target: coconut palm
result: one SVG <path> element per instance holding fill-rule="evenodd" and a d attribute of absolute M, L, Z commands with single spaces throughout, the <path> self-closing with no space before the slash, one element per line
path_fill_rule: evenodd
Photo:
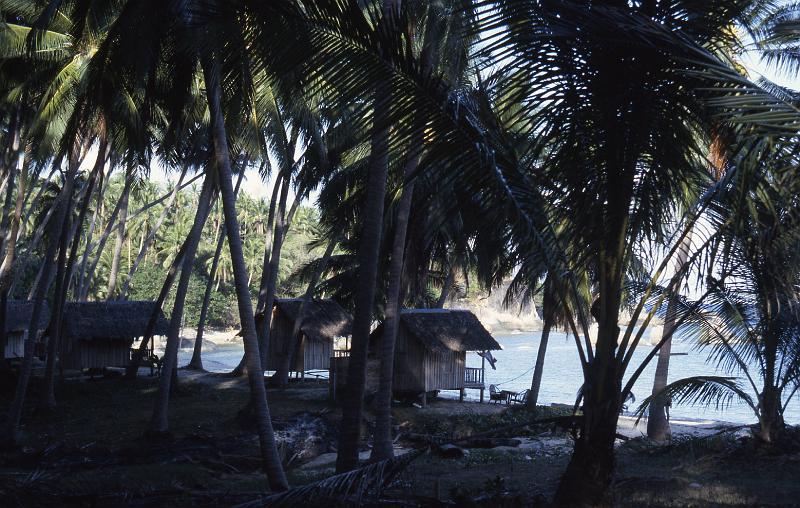
<path fill-rule="evenodd" d="M 200 315 L 197 328 L 197 332 L 193 349 L 193 353 L 187 368 L 203 371 L 202 354 L 202 347 L 205 324 L 206 319 L 211 297 L 211 292 L 213 285 L 214 279 L 224 244 L 225 236 L 224 232 L 219 232 L 217 241 L 203 298 Z M 237 196 L 245 173 L 244 166 L 240 171 L 234 191 Z"/>
<path fill-rule="evenodd" d="M 144 96 L 143 112 L 147 115 L 152 114 L 157 101 L 163 99 L 170 122 L 165 137 L 165 144 L 169 145 L 173 136 L 185 132 L 183 119 L 196 69 L 201 61 L 212 125 L 211 134 L 215 166 L 208 167 L 207 178 L 217 172 L 225 215 L 225 220 L 232 257 L 247 356 L 257 362 L 258 350 L 247 282 L 246 267 L 243 260 L 231 180 L 231 167 L 228 141 L 223 116 L 223 107 L 228 107 L 231 115 L 242 110 L 234 100 L 223 106 L 223 98 L 249 98 L 249 93 L 223 95 L 219 66 L 220 50 L 203 46 L 201 53 L 186 49 L 194 46 L 187 40 L 204 30 L 186 22 L 202 11 L 199 7 L 181 2 L 154 3 L 132 0 L 121 4 L 107 5 L 94 4 L 78 11 L 84 16 L 72 23 L 79 36 L 84 27 L 99 20 L 109 21 L 108 32 L 110 36 L 93 55 L 88 74 L 87 96 L 96 100 L 101 100 L 105 75 L 130 77 L 139 86 L 147 86 L 149 94 Z M 256 369 L 252 369 L 250 383 L 257 409 L 259 433 L 265 469 L 273 488 L 284 489 L 286 483 L 275 446 L 263 383 L 256 376 Z M 214 31 L 219 34 L 224 33 L 228 42 L 235 41 L 243 33 L 239 25 L 232 30 Z M 73 6 L 73 2 L 60 2 L 43 11 L 49 15 L 58 9 L 67 10 Z M 227 18 L 234 26 L 237 18 Z M 189 114 L 189 124 L 194 124 L 194 118 Z"/>
<path fill-rule="evenodd" d="M 486 12 L 477 22 L 486 32 L 482 53 L 500 70 L 490 79 L 498 111 L 516 117 L 515 131 L 528 134 L 531 144 L 521 161 L 529 165 L 529 183 L 516 197 L 519 202 L 554 210 L 544 216 L 567 215 L 565 234 L 546 236 L 532 213 L 524 217 L 533 225 L 514 246 L 524 255 L 545 254 L 548 271 L 565 274 L 564 288 L 576 287 L 573 275 L 580 266 L 587 271 L 598 294 L 590 313 L 599 325 L 596 346 L 591 344 L 586 330 L 589 316 L 582 313 L 570 319 L 584 374 L 583 413 L 573 455 L 556 493 L 556 504 L 569 505 L 603 503 L 614 467 L 614 444 L 618 415 L 631 384 L 641 375 L 643 364 L 637 367 L 626 386 L 621 382 L 643 333 L 629 326 L 623 331 L 618 327 L 628 263 L 643 244 L 665 252 L 668 263 L 707 202 L 706 198 L 690 209 L 703 187 L 709 188 L 706 154 L 712 127 L 711 111 L 723 113 L 726 120 L 746 123 L 749 110 L 741 110 L 727 94 L 733 89 L 768 100 L 772 105 L 780 102 L 739 75 L 720 49 L 739 45 L 729 27 L 748 23 L 762 5 L 758 2 L 730 1 L 676 3 L 655 1 L 640 2 L 526 1 L 482 2 Z M 759 128 L 780 130 L 796 121 L 794 114 L 788 121 L 766 122 Z M 679 234 L 667 237 L 664 224 L 682 223 Z M 633 306 L 632 323 L 641 315 L 645 299 Z M 651 272 L 657 281 L 664 269 L 660 266 Z M 692 211 L 675 217 L 680 205 Z M 559 295 L 564 302 L 572 298 L 570 292 Z"/>
<path fill-rule="evenodd" d="M 800 337 L 797 275 L 800 267 L 796 244 L 800 231 L 796 198 L 796 178 L 787 171 L 796 165 L 794 159 L 773 150 L 755 150 L 739 159 L 741 164 L 754 163 L 770 166 L 769 175 L 757 181 L 748 181 L 744 198 L 738 186 L 728 195 L 720 197 L 717 207 L 728 219 L 713 251 L 717 253 L 714 275 L 709 275 L 702 307 L 685 301 L 676 314 L 684 314 L 688 336 L 696 340 L 698 349 L 708 352 L 709 361 L 724 370 L 747 379 L 745 388 L 732 378 L 703 376 L 682 379 L 669 384 L 643 402 L 640 411 L 656 401 L 726 405 L 734 398 L 740 399 L 750 407 L 759 423 L 753 434 L 763 443 L 774 443 L 780 440 L 784 426 L 783 411 L 800 385 Z"/>

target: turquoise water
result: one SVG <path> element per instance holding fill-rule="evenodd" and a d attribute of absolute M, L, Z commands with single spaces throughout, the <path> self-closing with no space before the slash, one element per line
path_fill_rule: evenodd
<path fill-rule="evenodd" d="M 572 404 L 582 383 L 582 376 L 574 339 L 562 332 L 553 332 L 550 336 L 539 400 L 540 404 L 561 403 Z M 487 366 L 486 375 L 486 384 L 497 384 L 502 389 L 520 391 L 530 387 L 532 371 L 541 336 L 541 332 L 514 334 L 498 334 L 494 336 L 504 349 L 493 353 L 497 361 L 495 371 Z M 676 338 L 672 348 L 672 353 L 688 353 L 685 355 L 671 356 L 669 381 L 696 375 L 726 375 L 705 362 L 705 353 L 693 351 L 690 342 Z M 694 406 L 676 406 L 671 409 L 671 416 L 683 418 L 721 420 L 737 423 L 751 423 L 756 420 L 749 407 L 735 401 L 729 407 L 721 408 Z M 213 372 L 227 372 L 238 364 L 243 351 L 241 344 L 230 344 L 203 351 L 203 361 L 206 369 Z M 651 393 L 656 361 L 654 357 L 634 387 L 633 392 L 638 402 Z M 796 395 L 787 408 L 785 416 L 787 423 L 800 424 L 800 396 Z M 653 348 L 648 343 L 638 347 L 630 366 L 629 376 Z M 469 352 L 466 365 L 473 367 L 481 367 L 481 357 Z M 179 352 L 179 365 L 185 365 L 191 357 L 191 349 L 184 349 Z M 467 399 L 477 400 L 479 396 L 478 390 L 466 390 Z M 457 392 L 443 392 L 440 396 L 457 397 Z M 629 404 L 632 411 L 639 403 Z"/>

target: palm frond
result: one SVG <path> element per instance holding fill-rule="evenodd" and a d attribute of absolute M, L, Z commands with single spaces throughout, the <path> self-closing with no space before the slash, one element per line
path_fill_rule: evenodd
<path fill-rule="evenodd" d="M 311 500 L 320 505 L 324 504 L 361 506 L 365 503 L 377 501 L 386 487 L 414 460 L 426 453 L 428 449 L 418 449 L 390 459 L 378 462 L 344 473 L 332 476 L 305 486 L 297 487 L 282 493 L 269 496 L 259 500 L 239 505 L 235 508 L 254 508 L 263 506 L 278 507 L 292 507 L 300 505 Z"/>
<path fill-rule="evenodd" d="M 705 406 L 714 406 L 717 410 L 726 408 L 736 399 L 743 401 L 753 410 L 757 417 L 758 412 L 751 396 L 738 385 L 734 378 L 715 376 L 696 376 L 679 380 L 669 384 L 661 391 L 644 399 L 636 410 L 637 422 L 646 413 L 653 401 L 658 400 L 665 404 L 697 404 Z"/>

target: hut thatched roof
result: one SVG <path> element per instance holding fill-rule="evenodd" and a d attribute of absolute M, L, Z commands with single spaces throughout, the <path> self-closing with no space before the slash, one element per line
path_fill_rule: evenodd
<path fill-rule="evenodd" d="M 401 314 L 401 324 L 408 332 L 412 334 L 428 348 L 435 351 L 456 351 L 460 352 L 471 351 L 499 350 L 501 347 L 472 312 L 465 310 L 439 309 L 402 309 Z"/>
<path fill-rule="evenodd" d="M 329 340 L 339 336 L 348 336 L 352 334 L 352 316 L 333 300 L 327 299 L 312 299 L 305 311 L 301 330 L 310 340 Z M 292 324 L 297 319 L 302 299 L 275 299 L 275 306 Z"/>
<path fill-rule="evenodd" d="M 33 301 L 15 300 L 9 300 L 7 303 L 7 309 L 5 327 L 7 333 L 21 332 L 28 329 L 32 315 L 34 305 Z M 46 328 L 50 318 L 50 309 L 45 301 L 38 320 L 38 329 L 43 330 Z"/>
<path fill-rule="evenodd" d="M 63 329 L 64 338 L 69 340 L 80 339 L 86 340 L 97 339 L 125 339 L 143 336 L 152 313 L 156 307 L 156 303 L 149 301 L 110 301 L 106 302 L 68 302 L 64 308 Z M 154 335 L 166 335 L 169 323 L 160 311 L 160 315 L 154 331 Z"/>

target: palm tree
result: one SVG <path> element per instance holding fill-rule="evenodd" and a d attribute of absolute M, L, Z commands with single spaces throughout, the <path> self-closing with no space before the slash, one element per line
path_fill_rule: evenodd
<path fill-rule="evenodd" d="M 796 274 L 800 273 L 800 260 L 796 247 L 800 226 L 797 220 L 796 178 L 785 170 L 787 157 L 779 151 L 756 149 L 738 159 L 739 164 L 755 163 L 769 167 L 768 176 L 755 181 L 749 180 L 718 199 L 717 209 L 728 218 L 713 250 L 719 253 L 715 275 L 709 275 L 702 307 L 685 301 L 674 313 L 682 317 L 688 325 L 686 333 L 696 339 L 698 349 L 709 351 L 709 360 L 721 368 L 745 377 L 749 389 L 742 388 L 732 377 L 700 376 L 682 379 L 666 385 L 643 402 L 639 412 L 656 402 L 672 400 L 676 403 L 698 402 L 725 406 L 734 398 L 740 399 L 750 407 L 759 423 L 754 433 L 760 442 L 770 444 L 780 441 L 784 427 L 783 412 L 800 385 L 800 327 L 800 302 Z M 748 189 L 743 199 L 742 188 Z"/>
<path fill-rule="evenodd" d="M 666 311 L 662 336 L 667 338 L 659 350 L 652 392 L 653 397 L 667 387 L 670 356 L 671 352 L 672 338 L 677 330 L 677 324 L 678 318 L 677 313 L 679 302 L 678 295 L 672 295 L 669 299 Z M 668 406 L 662 398 L 654 398 L 648 408 L 647 433 L 648 437 L 656 441 L 666 441 L 671 437 L 671 431 L 668 416 Z M 682 274 L 686 272 L 682 267 L 688 262 L 692 248 L 691 241 L 692 237 L 690 232 L 684 237 L 676 259 L 676 274 Z"/>
<path fill-rule="evenodd" d="M 708 204 L 708 198 L 696 200 L 701 188 L 709 188 L 706 156 L 714 112 L 722 112 L 726 121 L 746 122 L 747 106 L 740 108 L 728 94 L 733 90 L 777 104 L 781 102 L 739 75 L 719 49 L 738 46 L 730 26 L 747 23 L 760 6 L 759 2 L 719 1 L 709 10 L 707 2 L 586 2 L 486 1 L 484 14 L 476 23 L 486 31 L 482 54 L 499 70 L 490 80 L 497 112 L 517 118 L 514 131 L 530 140 L 530 147 L 519 161 L 527 167 L 525 180 L 507 180 L 517 206 L 515 249 L 521 249 L 519 256 L 543 256 L 548 272 L 563 273 L 568 291 L 558 295 L 562 303 L 574 299 L 575 274 L 581 268 L 590 273 L 598 294 L 590 313 L 599 325 L 596 346 L 591 345 L 587 332 L 589 317 L 582 312 L 570 319 L 584 374 L 583 412 L 572 458 L 557 490 L 556 505 L 602 504 L 608 491 L 614 466 L 614 445 L 618 415 L 632 382 L 639 378 L 644 365 L 639 365 L 625 386 L 622 380 L 643 334 L 630 325 L 623 332 L 618 325 L 629 263 L 642 244 L 667 253 L 666 262 L 671 261 L 697 216 Z M 544 208 L 544 218 L 567 215 L 565 233 L 554 236 L 551 226 L 537 224 L 536 208 Z M 663 226 L 672 222 L 682 224 L 679 233 L 669 238 Z M 632 323 L 642 314 L 644 299 L 633 306 Z M 699 203 L 682 216 L 675 216 L 678 206 Z M 663 271 L 663 263 L 651 273 L 656 280 Z M 782 128 L 779 122 L 761 129 Z"/>
<path fill-rule="evenodd" d="M 169 399 L 173 377 L 173 372 L 177 367 L 177 354 L 180 342 L 179 334 L 183 318 L 185 300 L 189 285 L 189 281 L 193 270 L 195 255 L 212 203 L 214 191 L 215 192 L 213 174 L 207 174 L 202 186 L 194 221 L 188 237 L 180 271 L 180 276 L 173 305 L 167 336 L 167 343 L 164 353 L 162 371 L 159 380 L 159 389 L 158 396 L 148 432 L 155 434 L 166 434 L 168 430 L 168 415 Z"/>
<path fill-rule="evenodd" d="M 126 228 L 130 193 L 134 178 L 133 171 L 134 168 L 129 165 L 126 170 L 125 178 L 120 201 L 119 218 L 115 227 L 116 233 L 116 237 L 113 252 L 110 275 L 108 281 L 108 287 L 106 291 L 107 299 L 110 300 L 115 299 L 118 273 L 120 268 L 120 262 L 122 254 L 123 245 L 126 235 Z"/>
<path fill-rule="evenodd" d="M 394 372 L 395 346 L 403 297 L 402 290 L 407 234 L 416 178 L 423 147 L 423 137 L 417 133 L 417 137 L 412 137 L 406 152 L 406 160 L 402 175 L 403 182 L 401 195 L 396 206 L 396 215 L 394 223 L 394 237 L 392 241 L 385 309 L 384 332 L 380 342 L 378 355 L 381 363 L 378 388 L 375 400 L 375 428 L 371 460 L 375 461 L 393 458 L 393 446 L 391 420 L 392 384 Z M 426 6 L 412 16 L 425 21 L 415 24 L 409 23 L 404 36 L 410 41 L 418 40 L 422 49 L 418 57 L 424 72 L 430 72 L 435 68 L 457 83 L 465 74 L 464 66 L 469 60 L 461 30 L 464 17 L 469 16 L 468 12 L 454 12 L 451 5 Z M 443 55 L 437 48 L 441 47 L 464 48 L 464 52 L 453 51 Z M 417 132 L 424 130 L 424 123 L 414 127 Z M 416 35 L 417 29 L 422 34 Z"/>
<path fill-rule="evenodd" d="M 211 292 L 217 268 L 224 244 L 225 236 L 221 231 L 218 236 L 212 263 L 207 281 L 200 314 L 195 341 L 193 348 L 193 353 L 187 368 L 203 371 L 202 354 L 202 345 L 204 329 L 211 296 Z M 245 173 L 246 163 L 241 169 L 234 191 L 237 196 Z"/>
<path fill-rule="evenodd" d="M 272 490 L 287 490 L 288 484 L 280 460 L 275 442 L 266 396 L 253 311 L 247 282 L 248 278 L 243 254 L 236 213 L 227 136 L 223 115 L 219 64 L 216 55 L 206 57 L 203 63 L 204 80 L 207 88 L 215 162 L 217 167 L 227 234 L 232 261 L 248 372 L 248 376 L 259 432 L 259 438 L 263 464 Z"/>
<path fill-rule="evenodd" d="M 72 196 L 74 177 L 78 169 L 77 156 L 73 147 L 72 155 L 69 159 L 69 166 L 66 173 L 63 187 L 54 205 L 56 212 L 50 226 L 51 231 L 47 249 L 43 262 L 42 274 L 36 289 L 33 309 L 29 326 L 29 330 L 37 330 L 40 317 L 45 299 L 52 281 L 51 274 L 53 267 L 56 263 L 56 253 L 60 245 L 63 249 L 67 242 L 65 240 L 68 229 L 69 213 L 69 206 Z M 18 438 L 18 431 L 33 367 L 34 345 L 38 338 L 35 333 L 28 336 L 25 341 L 22 367 L 8 415 L 5 435 L 2 439 L 14 445 Z M 54 340 L 48 346 L 48 354 L 54 354 Z M 60 253 L 58 261 L 63 262 L 63 257 Z"/>

